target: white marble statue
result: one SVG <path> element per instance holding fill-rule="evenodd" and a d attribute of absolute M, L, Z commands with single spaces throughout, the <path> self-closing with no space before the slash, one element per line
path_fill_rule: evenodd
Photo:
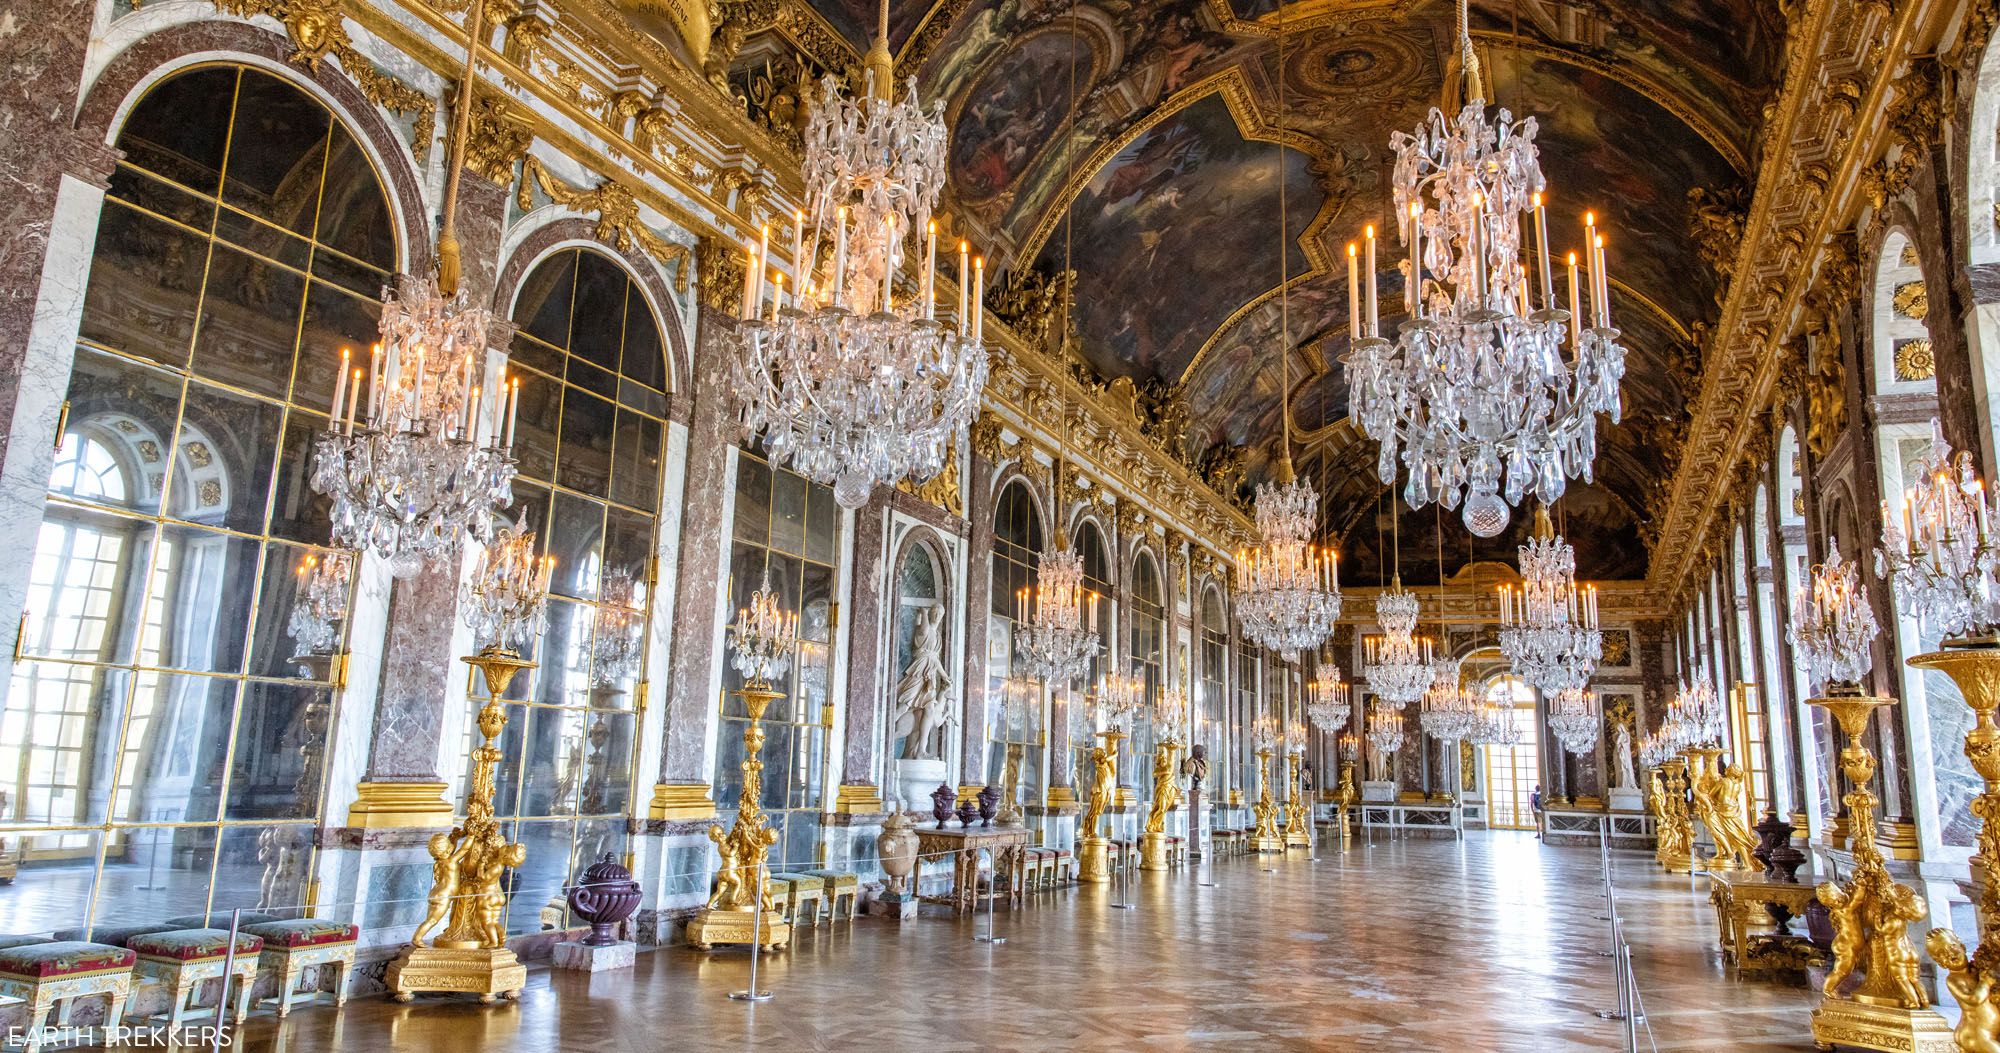
<path fill-rule="evenodd" d="M 1633 764 L 1633 752 L 1630 729 L 1622 723 L 1616 726 L 1615 746 L 1616 764 L 1613 770 L 1613 787 L 1621 789 L 1638 789 L 1638 783 Z"/>
<path fill-rule="evenodd" d="M 902 759 L 938 760 L 943 758 L 944 731 L 952 722 L 948 711 L 948 680 L 942 660 L 943 643 L 942 638 L 943 609 L 941 605 L 921 609 L 912 640 L 910 662 L 897 685 L 896 700 L 897 709 L 893 734 L 904 736 Z"/>

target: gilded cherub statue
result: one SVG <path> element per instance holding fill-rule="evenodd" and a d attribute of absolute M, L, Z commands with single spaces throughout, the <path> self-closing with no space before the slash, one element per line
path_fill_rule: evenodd
<path fill-rule="evenodd" d="M 1958 936 L 1949 928 L 1933 928 L 1926 936 L 1926 948 L 1939 967 L 1946 972 L 1945 986 L 1960 1007 L 1961 1018 L 1953 1033 L 1958 1049 L 1963 1053 L 2000 1053 L 2000 1004 L 1996 1004 L 1995 996 L 2000 993 L 1994 977 L 1972 960 Z"/>
<path fill-rule="evenodd" d="M 429 840 L 428 849 L 435 861 L 433 868 L 433 887 L 427 897 L 427 913 L 410 940 L 411 946 L 423 946 L 427 936 L 445 921 L 454 904 L 459 884 L 459 863 L 470 849 L 471 839 L 458 836 L 459 831 L 435 833 Z"/>

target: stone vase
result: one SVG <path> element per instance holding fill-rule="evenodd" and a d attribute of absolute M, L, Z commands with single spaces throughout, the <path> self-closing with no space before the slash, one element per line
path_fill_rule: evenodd
<path fill-rule="evenodd" d="M 629 872 L 608 851 L 583 872 L 568 894 L 568 902 L 573 914 L 593 926 L 591 933 L 579 942 L 592 947 L 610 946 L 617 943 L 616 927 L 632 915 L 642 899 L 642 889 Z"/>
<path fill-rule="evenodd" d="M 887 879 L 887 890 L 890 894 L 901 895 L 905 893 L 905 883 L 915 868 L 918 839 L 915 829 L 916 824 L 910 813 L 896 812 L 885 820 L 882 831 L 877 837 L 877 850 L 880 864 Z"/>

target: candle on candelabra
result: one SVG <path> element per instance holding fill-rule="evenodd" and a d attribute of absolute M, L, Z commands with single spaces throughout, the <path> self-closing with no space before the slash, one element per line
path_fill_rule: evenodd
<path fill-rule="evenodd" d="M 1407 310 L 1413 319 L 1422 317 L 1422 205 L 1420 201 L 1412 201 L 1409 208 L 1411 236 L 1411 252 L 1405 293 Z"/>
<path fill-rule="evenodd" d="M 770 322 L 776 323 L 783 300 L 783 292 L 784 276 L 782 272 L 778 272 L 772 275 L 772 280 L 774 288 L 770 309 Z"/>
<path fill-rule="evenodd" d="M 1535 208 L 1534 212 L 1536 244 L 1536 254 L 1543 306 L 1547 310 L 1555 310 L 1557 305 L 1556 295 L 1552 280 L 1551 263 L 1546 223 L 1547 207 L 1542 194 L 1538 192 L 1534 196 Z"/>
<path fill-rule="evenodd" d="M 846 303 L 845 291 L 848 250 L 847 211 L 846 206 L 841 206 L 836 212 L 836 240 L 833 283 L 833 306 L 845 308 Z"/>
<path fill-rule="evenodd" d="M 1368 278 L 1367 301 L 1366 299 L 1368 334 L 1369 338 L 1379 337 L 1378 306 L 1378 283 L 1375 227 L 1371 224 L 1364 227 L 1365 261 Z"/>
<path fill-rule="evenodd" d="M 961 337 L 969 333 L 968 301 L 970 282 L 969 243 L 962 238 L 959 249 L 958 289 L 959 295 L 957 317 L 958 329 Z"/>
<path fill-rule="evenodd" d="M 513 446 L 520 388 L 520 381 L 517 377 L 509 383 L 506 401 L 507 406 L 506 421 L 502 448 L 511 453 Z"/>
<path fill-rule="evenodd" d="M 983 275 L 984 271 L 983 256 L 974 259 L 974 280 L 972 309 L 973 315 L 973 341 L 977 343 L 983 341 Z"/>
<path fill-rule="evenodd" d="M 1567 254 L 1570 307 L 1569 332 L 1572 353 L 1578 349 L 1580 341 L 1580 328 L 1582 324 L 1582 316 L 1580 312 L 1580 295 L 1577 253 L 1571 252 Z"/>
<path fill-rule="evenodd" d="M 1357 341 L 1361 338 L 1360 319 L 1360 301 L 1359 297 L 1357 247 L 1356 243 L 1350 242 L 1347 247 L 1348 267 L 1348 295 L 1350 311 L 1350 341 Z"/>
<path fill-rule="evenodd" d="M 767 223 L 761 227 L 755 269 L 756 278 L 753 290 L 751 317 L 753 317 L 761 307 L 768 256 L 770 228 Z"/>
<path fill-rule="evenodd" d="M 347 395 L 347 401 L 345 417 L 345 433 L 351 435 L 354 427 L 357 405 L 362 384 L 363 371 L 357 368 L 352 371 L 351 383 Z"/>
<path fill-rule="evenodd" d="M 803 287 L 809 271 L 804 254 L 804 210 L 794 209 L 794 230 L 790 257 L 795 277 L 799 286 Z"/>
<path fill-rule="evenodd" d="M 750 319 L 754 317 L 755 303 L 756 255 L 754 248 L 746 246 L 743 282 L 741 292 L 741 301 L 738 319 Z"/>
<path fill-rule="evenodd" d="M 1585 267 L 1589 281 L 1590 293 L 1591 317 L 1593 324 L 1600 313 L 1598 276 L 1597 272 L 1598 264 L 1596 253 L 1596 245 L 1597 235 L 1594 212 L 1587 211 L 1585 215 Z"/>
<path fill-rule="evenodd" d="M 336 375 L 336 382 L 329 412 L 329 427 L 333 427 L 340 419 L 342 414 L 343 400 L 346 394 L 347 374 L 351 353 L 348 348 L 342 347 L 340 354 L 340 365 Z"/>
<path fill-rule="evenodd" d="M 1598 310 L 1596 324 L 1601 328 L 1609 328 L 1609 297 L 1608 274 L 1606 269 L 1603 238 L 1601 234 L 1595 236 L 1593 240 L 1595 259 L 1595 271 L 1598 288 Z"/>

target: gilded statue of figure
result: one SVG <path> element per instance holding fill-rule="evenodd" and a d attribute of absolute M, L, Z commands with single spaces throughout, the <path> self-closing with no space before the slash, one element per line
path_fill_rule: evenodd
<path fill-rule="evenodd" d="M 1833 962 L 1823 982 L 1823 994 L 1829 998 L 1840 997 L 1839 989 L 1859 963 L 1865 934 L 1854 897 L 1847 889 L 1832 882 L 1823 882 L 1815 890 L 1816 899 L 1829 908 L 1829 920 L 1834 933 L 1831 948 Z"/>
<path fill-rule="evenodd" d="M 1869 972 L 1871 981 L 1877 978 L 1908 1008 L 1921 1008 L 1929 1004 L 1928 995 L 1919 987 L 1920 958 L 1908 934 L 1908 923 L 1921 919 L 1927 912 L 1925 904 L 1909 886 L 1891 882 L 1883 895 L 1878 898 L 1874 918 Z"/>
<path fill-rule="evenodd" d="M 1099 830 L 1101 818 L 1109 809 L 1115 789 L 1116 769 L 1115 755 L 1111 749 L 1102 745 L 1091 748 L 1094 774 L 1088 803 L 1079 827 L 1082 837 L 1101 837 Z"/>
<path fill-rule="evenodd" d="M 471 847 L 471 838 L 455 837 L 458 831 L 436 833 L 428 841 L 429 852 L 435 860 L 433 868 L 433 887 L 427 897 L 427 913 L 410 940 L 411 946 L 423 946 L 426 937 L 444 921 L 452 909 L 459 884 L 459 864 Z"/>
<path fill-rule="evenodd" d="M 710 910 L 730 910 L 730 905 L 742 899 L 742 877 L 734 843 L 721 824 L 710 824 L 707 834 L 717 847 L 720 859 L 715 888 L 707 905 Z"/>
<path fill-rule="evenodd" d="M 1178 806 L 1180 791 L 1175 775 L 1172 747 L 1163 743 L 1156 751 L 1153 769 L 1153 794 L 1145 829 L 1155 833 L 1164 831 L 1166 816 Z"/>
<path fill-rule="evenodd" d="M 1701 781 L 1707 788 L 1700 796 L 1706 800 L 1708 805 L 1703 818 L 1716 845 L 1715 854 L 1709 865 L 1711 869 L 1750 869 L 1754 862 L 1750 854 L 1757 842 L 1746 816 L 1745 776 L 1741 765 L 1732 765 L 1720 775 L 1705 776 Z"/>
<path fill-rule="evenodd" d="M 507 895 L 503 879 L 507 868 L 520 866 L 525 860 L 525 846 L 518 843 L 508 844 L 495 828 L 483 841 L 481 854 L 473 874 L 475 903 L 481 946 L 489 948 L 505 947 Z"/>
<path fill-rule="evenodd" d="M 2000 1053 L 2000 1004 L 1995 1003 L 1996 979 L 1974 963 L 1957 935 L 1949 928 L 1933 928 L 1926 936 L 1926 947 L 1934 961 L 1947 974 L 1945 985 L 1961 1009 L 1961 1018 L 1953 1033 L 1958 1049 L 1963 1053 Z"/>

